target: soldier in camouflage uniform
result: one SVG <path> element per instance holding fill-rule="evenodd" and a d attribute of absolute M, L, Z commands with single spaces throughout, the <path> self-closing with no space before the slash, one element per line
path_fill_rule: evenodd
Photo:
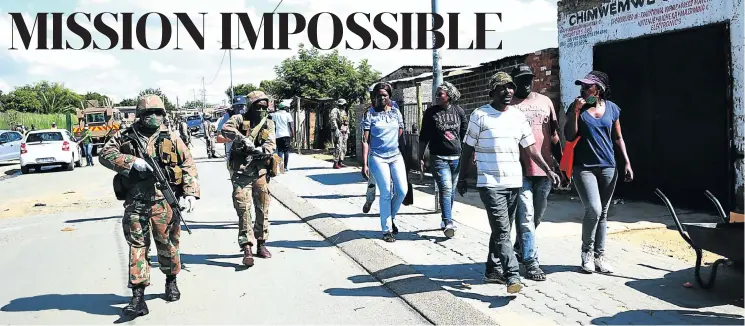
<path fill-rule="evenodd" d="M 349 118 L 346 109 L 346 100 L 340 98 L 336 103 L 335 107 L 331 110 L 329 119 L 331 124 L 332 136 L 335 148 L 334 153 L 334 163 L 333 168 L 336 169 L 346 167 L 343 163 L 347 149 L 347 143 L 349 135 Z"/>
<path fill-rule="evenodd" d="M 253 246 L 257 247 L 257 257 L 270 258 L 271 254 L 265 244 L 268 237 L 268 211 L 270 203 L 270 198 L 268 186 L 268 167 L 264 164 L 266 156 L 273 154 L 276 148 L 275 129 L 274 123 L 268 116 L 268 105 L 269 99 L 262 91 L 254 91 L 247 95 L 246 109 L 244 113 L 234 115 L 222 126 L 221 134 L 232 142 L 230 151 L 229 168 L 233 189 L 233 204 L 239 219 L 238 244 L 244 253 L 243 264 L 249 267 L 253 266 L 254 262 L 252 251 Z M 253 206 L 257 207 L 255 225 L 251 228 L 253 221 Z M 251 134 L 257 135 L 252 139 Z"/>
<path fill-rule="evenodd" d="M 166 201 L 161 191 L 156 188 L 151 166 L 141 158 L 143 154 L 136 150 L 134 140 L 138 138 L 148 155 L 154 157 L 168 177 L 172 187 L 177 196 L 184 197 L 188 211 L 193 211 L 196 201 L 200 196 L 197 169 L 189 150 L 178 135 L 172 134 L 163 123 L 165 111 L 162 99 L 156 95 L 144 95 L 138 99 L 136 111 L 140 119 L 129 128 L 111 138 L 104 146 L 99 157 L 100 163 L 119 174 L 124 194 L 117 193 L 117 197 L 124 200 L 124 214 L 122 222 L 125 239 L 129 245 L 129 287 L 134 291 L 129 305 L 123 308 L 124 315 L 131 316 L 145 315 L 149 313 L 144 297 L 144 290 L 150 283 L 150 268 L 146 258 L 150 242 L 149 228 L 151 229 L 157 252 L 160 269 L 166 276 L 165 296 L 167 301 L 176 301 L 181 298 L 176 282 L 176 277 L 181 268 L 179 248 L 180 222 L 173 218 L 171 207 Z"/>

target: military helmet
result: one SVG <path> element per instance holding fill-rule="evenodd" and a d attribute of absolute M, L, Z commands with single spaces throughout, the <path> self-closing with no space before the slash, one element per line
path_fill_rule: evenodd
<path fill-rule="evenodd" d="M 269 97 L 262 91 L 257 90 L 251 92 L 247 95 L 248 101 L 247 105 L 249 108 L 255 103 L 262 100 L 266 100 L 268 105 L 269 99 Z"/>
<path fill-rule="evenodd" d="M 158 95 L 152 94 L 147 94 L 140 97 L 137 104 L 136 109 L 136 114 L 138 117 L 146 112 L 153 111 L 164 111 L 165 109 L 164 103 L 162 99 Z"/>

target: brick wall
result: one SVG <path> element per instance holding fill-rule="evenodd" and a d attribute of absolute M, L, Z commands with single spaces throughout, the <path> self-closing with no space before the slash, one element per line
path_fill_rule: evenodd
<path fill-rule="evenodd" d="M 558 113 L 560 108 L 558 50 L 553 47 L 528 54 L 510 57 L 488 63 L 472 70 L 473 72 L 443 78 L 445 80 L 454 84 L 461 93 L 460 104 L 469 114 L 472 110 L 492 101 L 488 95 L 488 82 L 491 76 L 500 71 L 508 73 L 518 64 L 523 63 L 530 65 L 535 75 L 533 90 L 551 98 Z"/>

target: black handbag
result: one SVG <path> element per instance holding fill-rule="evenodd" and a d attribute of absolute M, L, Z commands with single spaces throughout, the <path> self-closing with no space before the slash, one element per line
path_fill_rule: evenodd
<path fill-rule="evenodd" d="M 406 144 L 404 135 L 403 134 L 399 136 L 399 150 L 403 158 L 405 167 L 407 184 L 407 192 L 404 198 L 403 205 L 408 206 L 414 204 L 413 187 L 409 179 L 409 173 L 410 167 L 405 155 L 406 151 Z"/>

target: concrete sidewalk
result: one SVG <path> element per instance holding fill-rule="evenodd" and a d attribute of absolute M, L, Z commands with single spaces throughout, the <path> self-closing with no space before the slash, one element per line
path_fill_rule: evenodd
<path fill-rule="evenodd" d="M 331 169 L 328 163 L 305 156 L 291 155 L 290 172 L 273 180 L 294 193 L 298 201 L 312 205 L 342 222 L 361 237 L 375 240 L 383 248 L 399 257 L 417 272 L 431 279 L 444 289 L 480 310 L 501 324 L 546 323 L 569 324 L 743 324 L 744 309 L 730 304 L 742 296 L 742 277 L 732 270 L 724 269 L 717 274 L 717 286 L 711 291 L 681 286 L 686 282 L 694 283 L 692 265 L 670 257 L 648 253 L 628 244 L 607 239 L 608 258 L 616 271 L 615 275 L 579 274 L 581 216 L 582 204 L 577 200 L 550 200 L 545 219 L 537 233 L 540 259 L 549 279 L 543 283 L 526 280 L 526 288 L 516 296 L 508 295 L 503 285 L 486 284 L 482 281 L 490 231 L 484 210 L 479 208 L 476 190 L 471 190 L 463 200 L 459 195 L 454 207 L 454 217 L 460 228 L 454 239 L 446 239 L 439 229 L 440 216 L 433 212 L 434 200 L 430 189 L 417 186 L 414 205 L 402 207 L 396 221 L 400 232 L 395 243 L 387 243 L 381 240 L 377 200 L 369 214 L 362 213 L 366 184 L 358 168 Z M 664 207 L 648 204 L 618 205 L 609 224 L 609 232 L 635 228 L 663 227 L 669 221 Z M 685 219 L 708 217 L 691 215 Z M 708 277 L 708 268 L 704 268 L 703 274 Z"/>

